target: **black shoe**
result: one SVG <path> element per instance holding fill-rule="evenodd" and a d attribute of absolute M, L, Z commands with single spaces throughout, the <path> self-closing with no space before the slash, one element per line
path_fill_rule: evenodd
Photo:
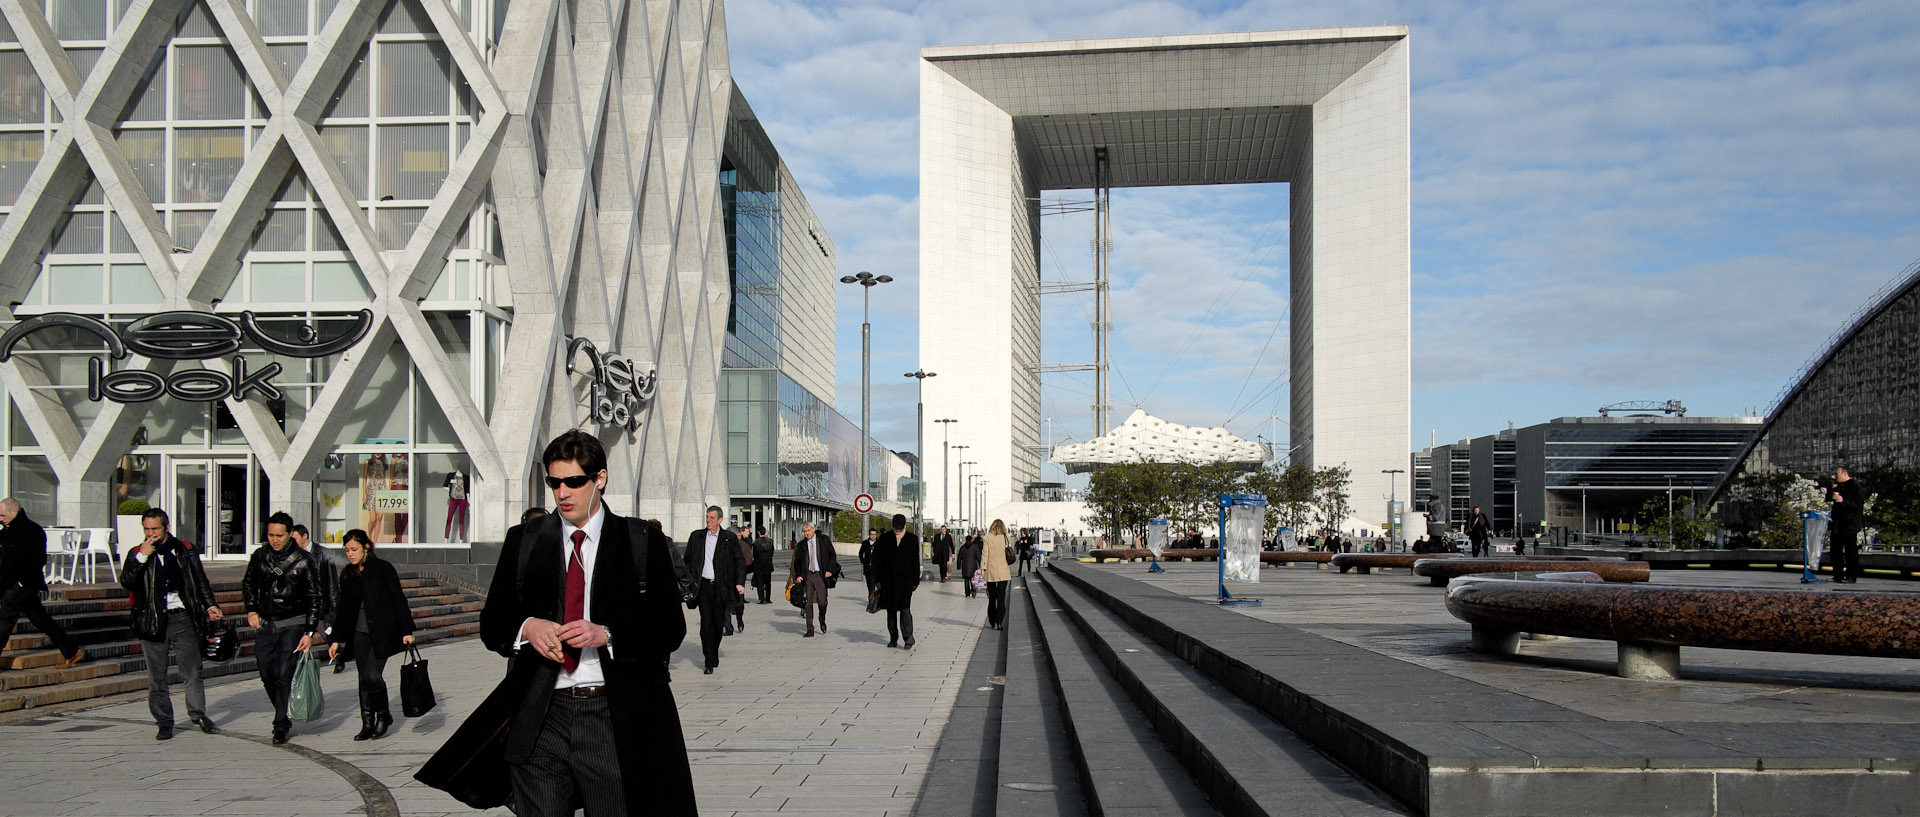
<path fill-rule="evenodd" d="M 275 727 L 272 732 L 272 744 L 277 745 L 286 743 L 289 739 L 290 727 Z"/>
<path fill-rule="evenodd" d="M 379 739 L 384 737 L 394 722 L 390 712 L 384 711 L 377 713 L 374 717 L 374 726 L 373 739 Z"/>
<path fill-rule="evenodd" d="M 898 644 L 896 641 L 889 641 L 886 646 L 891 649 L 893 648 L 897 648 Z"/>
<path fill-rule="evenodd" d="M 735 634 L 735 631 L 731 623 L 723 627 L 722 634 L 724 636 L 731 636 Z"/>
<path fill-rule="evenodd" d="M 803 637 L 815 637 L 815 632 L 810 629 L 803 634 Z"/>
<path fill-rule="evenodd" d="M 704 674 L 711 675 L 714 671 L 714 667 L 710 666 L 704 667 Z"/>
<path fill-rule="evenodd" d="M 159 725 L 155 737 L 156 740 L 170 740 L 174 735 L 174 731 L 173 726 L 169 724 Z"/>
<path fill-rule="evenodd" d="M 345 662 L 334 662 L 332 670 L 334 674 L 340 674 L 344 672 L 345 668 Z"/>
<path fill-rule="evenodd" d="M 363 710 L 361 714 L 361 730 L 353 736 L 353 740 L 358 741 L 363 741 L 371 739 L 375 736 L 375 725 L 374 718 L 372 714 Z"/>
<path fill-rule="evenodd" d="M 212 722 L 210 718 L 204 716 L 194 721 L 203 733 L 211 735 L 220 733 L 218 727 Z"/>
<path fill-rule="evenodd" d="M 915 639 L 910 636 L 905 639 L 905 649 L 912 649 L 915 645 Z"/>

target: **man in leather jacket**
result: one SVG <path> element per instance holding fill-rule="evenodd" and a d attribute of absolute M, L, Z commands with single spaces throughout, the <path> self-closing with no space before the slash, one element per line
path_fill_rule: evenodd
<path fill-rule="evenodd" d="M 250 626 L 255 628 L 255 656 L 261 680 L 274 708 L 273 743 L 286 743 L 292 725 L 287 710 L 295 661 L 313 645 L 316 627 L 321 624 L 326 600 L 315 559 L 291 542 L 292 517 L 283 511 L 270 515 L 266 527 L 267 546 L 254 550 L 243 578 L 242 592 Z"/>
<path fill-rule="evenodd" d="M 209 735 L 219 731 L 208 715 L 202 673 L 202 641 L 207 635 L 207 622 L 218 622 L 223 617 L 195 546 L 171 536 L 167 512 L 153 507 L 140 516 L 145 539 L 128 553 L 120 575 L 120 584 L 131 592 L 130 629 L 141 641 L 149 678 L 149 709 L 158 727 L 156 740 L 167 740 L 173 736 L 174 714 L 170 697 L 169 670 L 170 658 L 179 665 L 190 721 Z"/>

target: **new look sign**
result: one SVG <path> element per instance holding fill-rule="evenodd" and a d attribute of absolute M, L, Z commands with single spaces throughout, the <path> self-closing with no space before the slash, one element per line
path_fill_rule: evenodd
<path fill-rule="evenodd" d="M 143 316 L 118 329 L 95 317 L 69 313 L 54 313 L 27 317 L 0 335 L 0 363 L 11 359 L 18 344 L 36 333 L 55 328 L 92 336 L 106 346 L 105 354 L 93 354 L 88 363 L 88 399 L 137 404 L 165 396 L 193 402 L 213 402 L 228 398 L 245 400 L 255 393 L 270 401 L 284 397 L 272 381 L 283 369 L 277 361 L 252 370 L 241 350 L 248 344 L 269 354 L 300 358 L 317 358 L 337 354 L 358 344 L 369 332 L 375 319 L 370 309 L 353 313 L 354 324 L 347 332 L 322 342 L 311 325 L 301 323 L 298 340 L 286 340 L 267 332 L 254 312 L 241 312 L 237 319 L 212 313 L 173 311 Z M 206 369 L 181 370 L 167 375 L 135 370 L 107 371 L 106 357 L 121 361 L 133 355 L 166 360 L 206 360 L 232 356 L 232 373 Z"/>

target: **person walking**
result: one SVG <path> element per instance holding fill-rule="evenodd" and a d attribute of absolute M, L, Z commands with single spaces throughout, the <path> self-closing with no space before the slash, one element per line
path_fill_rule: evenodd
<path fill-rule="evenodd" d="M 875 545 L 872 560 L 880 606 L 886 610 L 889 635 L 888 647 L 902 646 L 911 650 L 915 645 L 911 607 L 913 593 L 920 581 L 920 542 L 917 536 L 908 530 L 905 514 L 895 514 L 892 519 L 892 530 L 881 534 Z"/>
<path fill-rule="evenodd" d="M 1014 551 L 1008 539 L 1006 528 L 1002 520 L 996 519 L 991 524 L 988 532 L 983 539 L 981 557 L 987 589 L 988 605 L 988 626 L 994 629 L 1004 629 L 1007 606 L 1007 594 L 1011 576 L 1010 566 L 1014 563 Z"/>
<path fill-rule="evenodd" d="M 209 735 L 219 731 L 207 714 L 202 668 L 202 644 L 208 633 L 208 623 L 224 620 L 195 546 L 171 536 L 169 515 L 161 508 L 150 508 L 140 516 L 144 539 L 128 553 L 120 574 L 120 584 L 131 593 L 129 628 L 140 641 L 147 669 L 149 710 L 157 725 L 156 740 L 171 740 L 174 730 L 174 714 L 170 694 L 169 664 L 178 663 L 190 722 Z"/>
<path fill-rule="evenodd" d="M 294 524 L 289 531 L 294 544 L 309 554 L 319 568 L 319 582 L 324 600 L 321 622 L 322 634 L 330 643 L 333 639 L 332 623 L 337 605 L 341 573 L 348 565 L 348 561 L 340 552 L 313 541 L 306 526 L 302 524 Z M 346 662 L 351 655 L 349 651 L 339 651 L 339 655 L 332 659 L 333 672 L 338 675 L 344 671 Z"/>
<path fill-rule="evenodd" d="M 284 511 L 272 513 L 266 525 L 267 546 L 254 550 L 242 581 L 242 595 L 250 626 L 255 628 L 255 657 L 260 678 L 274 709 L 272 742 L 280 745 L 288 740 L 292 723 L 287 708 L 296 660 L 311 647 L 318 627 L 322 625 L 325 602 L 320 583 L 321 568 L 307 552 L 291 544 L 292 517 Z"/>
<path fill-rule="evenodd" d="M 1490 555 L 1491 524 L 1489 519 L 1479 506 L 1475 506 L 1469 518 L 1467 526 L 1468 533 L 1471 543 L 1471 555 L 1475 557 Z"/>
<path fill-rule="evenodd" d="M 45 529 L 29 517 L 15 498 L 0 499 L 0 556 L 0 651 L 4 649 L 19 618 L 23 616 L 48 637 L 64 658 L 56 668 L 67 669 L 86 659 L 78 643 L 46 610 L 39 595 L 46 590 L 44 567 L 47 561 Z"/>
<path fill-rule="evenodd" d="M 331 630 L 329 654 L 336 659 L 342 652 L 352 652 L 358 673 L 358 690 L 362 729 L 352 738 L 357 741 L 382 738 L 393 723 L 384 675 L 387 660 L 415 641 L 412 614 L 394 566 L 374 555 L 374 543 L 364 530 L 353 529 L 344 534 L 342 548 L 350 565 L 343 570 Z"/>
<path fill-rule="evenodd" d="M 973 579 L 974 573 L 981 567 L 981 541 L 978 534 L 974 533 L 967 536 L 956 557 L 956 564 L 960 578 L 964 585 L 964 596 L 970 598 L 976 595 Z"/>
<path fill-rule="evenodd" d="M 1034 538 L 1031 530 L 1025 530 L 1019 535 L 1017 547 L 1019 559 L 1019 570 L 1020 576 L 1032 569 L 1032 564 L 1034 549 Z"/>
<path fill-rule="evenodd" d="M 723 626 L 727 623 L 728 607 L 736 595 L 744 594 L 743 575 L 739 544 L 734 533 L 721 525 L 723 510 L 717 506 L 708 506 L 706 513 L 706 526 L 691 533 L 687 538 L 685 562 L 697 585 L 697 602 L 705 674 L 711 674 L 718 665 Z"/>
<path fill-rule="evenodd" d="M 746 600 L 744 586 L 750 582 L 753 560 L 753 538 L 750 526 L 743 523 L 736 532 L 736 540 L 739 546 L 741 558 L 740 565 L 740 585 L 742 589 L 730 602 L 729 608 L 732 619 L 723 629 L 723 635 L 732 635 L 744 632 L 744 611 Z"/>
<path fill-rule="evenodd" d="M 932 561 L 938 566 L 939 578 L 940 582 L 945 583 L 949 577 L 950 561 L 954 551 L 954 540 L 946 527 L 942 526 L 931 542 L 931 553 Z"/>
<path fill-rule="evenodd" d="M 876 583 L 875 569 L 872 563 L 873 552 L 879 535 L 878 529 L 869 529 L 866 539 L 862 541 L 857 554 L 863 571 L 863 576 L 869 596 L 873 593 Z"/>
<path fill-rule="evenodd" d="M 751 564 L 753 583 L 757 593 L 757 604 L 771 604 L 771 577 L 773 569 L 774 541 L 767 535 L 767 528 L 760 526 L 754 539 L 752 552 L 753 556 Z"/>
<path fill-rule="evenodd" d="M 481 616 L 481 639 L 488 648 L 513 658 L 502 686 L 514 702 L 503 751 L 512 788 L 513 811 L 521 817 L 572 817 L 578 800 L 590 815 L 646 814 L 673 817 L 698 814 L 691 770 L 668 672 L 668 659 L 685 639 L 686 627 L 672 554 L 675 544 L 664 534 L 606 510 L 600 495 L 608 477 L 606 451 L 596 437 L 576 429 L 554 438 L 542 453 L 546 482 L 556 501 L 555 515 L 527 521 L 518 535 L 506 538 Z M 444 746 L 429 767 L 462 753 L 469 758 L 473 747 Z"/>
<path fill-rule="evenodd" d="M 828 602 L 827 580 L 839 575 L 840 567 L 830 539 L 823 531 L 817 533 L 814 523 L 803 524 L 802 535 L 793 554 L 790 570 L 790 581 L 804 582 L 806 598 L 802 613 L 808 627 L 802 637 L 812 637 L 815 633 L 814 623 L 817 611 L 820 633 L 826 633 L 826 613 Z"/>
<path fill-rule="evenodd" d="M 1860 535 L 1864 522 L 1864 492 L 1859 482 L 1851 477 L 1850 469 L 1843 465 L 1835 468 L 1835 483 L 1828 496 L 1831 508 L 1832 523 L 1830 533 L 1834 581 L 1840 583 L 1856 583 L 1861 572 L 1859 563 Z"/>

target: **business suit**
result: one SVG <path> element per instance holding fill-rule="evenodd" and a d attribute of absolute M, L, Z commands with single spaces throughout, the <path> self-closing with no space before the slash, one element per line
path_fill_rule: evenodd
<path fill-rule="evenodd" d="M 938 565 L 940 581 L 944 583 L 948 579 L 950 566 L 950 557 L 954 555 L 954 540 L 951 534 L 943 531 L 932 538 L 932 559 Z"/>
<path fill-rule="evenodd" d="M 872 573 L 876 582 L 880 606 L 886 610 L 890 637 L 888 646 L 895 646 L 903 635 L 906 648 L 911 649 L 915 643 L 911 610 L 912 596 L 919 583 L 921 574 L 919 563 L 920 541 L 915 533 L 908 531 L 888 531 L 882 533 L 874 549 Z"/>
<path fill-rule="evenodd" d="M 751 563 L 752 581 L 758 596 L 758 603 L 763 604 L 771 603 L 771 579 L 773 568 L 774 541 L 764 535 L 756 538 L 753 543 L 753 558 Z"/>
<path fill-rule="evenodd" d="M 800 580 L 806 584 L 807 600 L 802 612 L 807 625 L 805 636 L 813 636 L 815 612 L 817 607 L 820 632 L 826 632 L 825 615 L 828 604 L 828 591 L 826 587 L 824 574 L 831 573 L 837 579 L 840 575 L 840 565 L 830 539 L 825 533 L 817 532 L 814 536 L 801 540 L 794 551 L 790 569 L 790 580 Z M 810 569 L 817 565 L 818 570 Z"/>
<path fill-rule="evenodd" d="M 700 634 L 705 665 L 708 670 L 718 666 L 719 646 L 731 603 L 744 579 L 744 570 L 738 538 L 732 531 L 721 528 L 716 534 L 716 547 L 713 554 L 713 574 L 710 578 L 704 575 L 709 531 L 703 527 L 690 534 L 687 541 L 684 563 L 697 588 L 697 605 L 700 615 Z"/>
<path fill-rule="evenodd" d="M 12 521 L 0 534 L 0 650 L 4 648 L 20 616 L 25 615 L 42 633 L 47 634 L 66 660 L 63 666 L 71 665 L 80 652 L 78 643 L 45 609 L 38 595 L 47 588 L 43 571 L 47 558 L 45 529 L 20 509 Z"/>
<path fill-rule="evenodd" d="M 481 619 L 483 644 L 514 659 L 502 687 L 520 698 L 511 720 L 503 752 L 512 776 L 516 808 L 519 815 L 570 815 L 576 801 L 590 813 L 697 814 L 689 762 L 667 671 L 666 658 L 684 642 L 685 630 L 668 538 L 643 527 L 647 578 L 644 593 L 639 593 L 629 521 L 603 510 L 585 617 L 614 633 L 613 643 L 598 651 L 605 695 L 583 699 L 554 688 L 563 677 L 562 665 L 541 655 L 531 644 L 515 645 L 529 617 L 563 623 L 567 551 L 558 514 L 531 520 L 505 541 Z M 568 752 L 561 730 L 571 728 L 579 746 L 607 750 Z M 520 575 L 521 548 L 529 548 L 524 576 Z"/>

